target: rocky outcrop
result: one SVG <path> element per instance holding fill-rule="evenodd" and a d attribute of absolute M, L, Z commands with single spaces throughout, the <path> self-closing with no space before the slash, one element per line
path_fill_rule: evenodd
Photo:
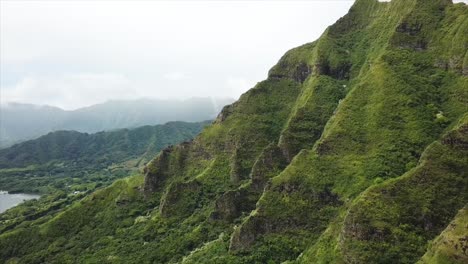
<path fill-rule="evenodd" d="M 460 149 L 461 150 L 468 151 L 468 124 L 464 124 L 466 125 L 462 125 L 459 129 L 449 132 L 442 140 L 442 143 L 451 147 L 452 148 Z"/>
<path fill-rule="evenodd" d="M 254 209 L 257 201 L 263 191 L 265 186 L 270 179 L 280 173 L 287 166 L 287 160 L 284 158 L 280 148 L 273 143 L 272 143 L 266 147 L 256 160 L 250 174 L 251 184 L 242 187 L 236 190 L 229 191 L 220 196 L 215 203 L 215 209 L 211 216 L 212 219 L 217 220 L 223 220 L 229 222 L 233 221 L 244 214 L 248 213 Z M 241 180 L 238 178 L 231 178 L 231 180 L 237 181 Z"/>
<path fill-rule="evenodd" d="M 276 144 L 272 143 L 267 147 L 266 147 L 255 163 L 250 176 L 252 181 L 252 189 L 257 192 L 262 192 L 267 182 L 273 177 L 277 175 L 286 167 L 288 163 L 281 150 Z"/>
<path fill-rule="evenodd" d="M 161 200 L 159 209 L 162 217 L 168 218 L 173 217 L 182 218 L 191 215 L 198 205 L 200 194 L 202 187 L 201 183 L 194 181 L 190 181 L 188 182 L 175 182 L 170 185 Z"/>
<path fill-rule="evenodd" d="M 415 36 L 419 33 L 420 33 L 422 28 L 422 24 L 421 23 L 417 23 L 411 24 L 408 22 L 403 22 L 397 27 L 396 31 L 402 33 L 407 34 L 411 36 Z"/>
<path fill-rule="evenodd" d="M 312 67 L 305 63 L 299 63 L 301 64 L 297 65 L 292 77 L 294 80 L 300 83 L 303 83 L 312 73 Z"/>
<path fill-rule="evenodd" d="M 463 60 L 461 57 L 455 56 L 454 57 L 447 59 L 440 59 L 442 58 L 437 59 L 435 63 L 434 64 L 435 67 L 442 69 L 446 71 L 450 70 L 455 72 L 458 74 L 466 76 L 468 75 L 468 69 L 467 67 L 463 65 Z"/>
<path fill-rule="evenodd" d="M 148 197 L 156 191 L 161 191 L 167 179 L 171 177 L 171 176 L 180 172 L 181 168 L 183 168 L 190 152 L 194 157 L 209 158 L 209 154 L 198 146 L 194 141 L 185 141 L 176 146 L 169 146 L 161 151 L 156 158 L 155 158 L 144 167 L 143 171 L 145 175 L 145 181 L 143 186 L 143 190 L 146 197 Z"/>
<path fill-rule="evenodd" d="M 468 208 L 466 207 L 459 211 L 457 215 L 451 223 L 446 228 L 431 244 L 427 252 L 417 264 L 449 263 L 457 264 L 468 263 Z"/>
<path fill-rule="evenodd" d="M 150 162 L 144 169 L 145 179 L 143 189 L 145 196 L 149 196 L 157 190 L 162 187 L 162 185 L 168 177 L 169 169 L 169 161 L 171 153 L 175 150 L 173 146 L 169 146 L 160 152 L 157 157 Z"/>
<path fill-rule="evenodd" d="M 255 209 L 256 197 L 258 200 L 258 196 L 253 195 L 249 191 L 247 187 L 242 189 L 233 191 L 229 191 L 225 193 L 218 198 L 215 203 L 215 207 L 214 211 L 211 215 L 211 218 L 215 220 L 223 220 L 229 222 L 231 222 L 242 215 L 242 213 L 250 212 L 251 210 Z"/>
<path fill-rule="evenodd" d="M 213 123 L 218 124 L 223 122 L 233 113 L 235 109 L 237 104 L 236 103 L 232 103 L 234 104 L 227 105 L 223 107 L 223 108 L 216 118 L 213 122 Z"/>
<path fill-rule="evenodd" d="M 411 12 L 400 22 L 395 31 L 392 41 L 394 46 L 404 49 L 410 49 L 418 52 L 427 50 L 431 39 L 431 35 L 440 26 L 439 24 L 447 7 L 452 4 L 451 1 L 443 0 L 439 0 L 435 1 L 415 1 L 416 8 Z"/>
<path fill-rule="evenodd" d="M 411 49 L 417 51 L 423 51 L 427 49 L 428 42 L 429 41 L 418 35 L 421 29 L 421 25 L 410 25 L 404 22 L 397 28 L 396 32 L 398 37 L 394 39 L 394 45 L 400 48 L 405 49 Z"/>
<path fill-rule="evenodd" d="M 330 212 L 336 207 L 342 204 L 338 196 L 326 187 L 320 190 L 313 190 L 305 188 L 299 183 L 285 183 L 278 186 L 267 186 L 263 195 L 263 199 L 273 203 L 282 203 L 281 199 L 292 195 L 298 204 L 287 206 L 285 211 L 277 212 L 278 215 L 270 215 L 274 213 L 258 204 L 257 209 L 238 227 L 232 235 L 229 248 L 230 252 L 236 254 L 248 251 L 262 238 L 271 235 L 278 235 L 289 232 L 293 233 L 297 230 L 318 229 L 324 229 L 326 224 L 325 217 L 321 215 L 320 211 L 323 210 Z"/>
<path fill-rule="evenodd" d="M 230 178 L 231 182 L 235 184 L 240 182 L 243 178 L 242 161 L 241 157 L 239 157 L 240 147 L 236 146 L 233 153 L 231 157 L 231 163 Z"/>
<path fill-rule="evenodd" d="M 329 76 L 337 80 L 348 80 L 350 76 L 350 72 L 352 65 L 350 62 L 344 61 L 337 65 L 332 66 L 329 61 L 323 61 L 316 63 L 314 66 L 314 72 L 318 75 L 324 75 Z"/>
<path fill-rule="evenodd" d="M 245 251 L 249 249 L 261 235 L 271 232 L 275 228 L 273 224 L 268 221 L 265 217 L 255 216 L 247 219 L 246 222 L 236 229 L 231 237 L 229 248 L 230 253 L 237 253 Z"/>
<path fill-rule="evenodd" d="M 287 53 L 278 63 L 278 64 L 269 71 L 268 76 L 271 79 L 280 79 L 287 78 L 295 81 L 299 83 L 303 83 L 309 76 L 313 74 L 313 67 L 305 62 L 296 62 L 293 66 L 288 62 L 288 58 Z"/>

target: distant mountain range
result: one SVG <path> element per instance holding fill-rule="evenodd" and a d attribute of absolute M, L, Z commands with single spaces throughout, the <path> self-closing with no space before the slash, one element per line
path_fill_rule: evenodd
<path fill-rule="evenodd" d="M 0 105 L 0 149 L 23 141 L 36 138 L 50 132 L 62 130 L 74 130 L 80 132 L 92 133 L 123 128 L 133 128 L 146 125 L 155 125 L 173 121 L 198 122 L 215 118 L 224 105 L 231 103 L 235 99 L 227 98 L 222 99 L 216 98 L 193 98 L 185 100 L 164 100 L 148 99 L 121 101 L 111 101 L 71 111 L 67 111 L 56 107 L 17 103 L 11 103 Z"/>

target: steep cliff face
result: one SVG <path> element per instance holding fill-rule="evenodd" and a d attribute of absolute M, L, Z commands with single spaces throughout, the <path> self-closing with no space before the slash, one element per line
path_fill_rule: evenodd
<path fill-rule="evenodd" d="M 413 263 L 424 253 L 426 242 L 438 234 L 454 215 L 468 200 L 465 194 L 468 184 L 465 172 L 468 160 L 459 158 L 467 155 L 462 149 L 445 146 L 446 138 L 442 138 L 442 145 L 452 158 L 452 164 L 436 156 L 431 143 L 456 124 L 468 109 L 466 105 L 468 85 L 461 62 L 468 48 L 466 6 L 453 4 L 449 1 L 395 1 L 380 4 L 376 1 L 357 1 L 348 14 L 328 29 L 318 41 L 289 51 L 270 72 L 269 79 L 289 79 L 299 84 L 301 88 L 277 143 L 288 166 L 268 183 L 254 209 L 233 232 L 229 244 L 229 253 L 245 261 L 282 261 L 287 260 L 313 245 L 299 261 L 306 263 L 317 262 L 384 263 L 395 261 L 399 263 Z M 426 183 L 404 181 L 407 171 L 428 166 L 420 155 L 424 152 L 444 168 L 431 170 L 431 176 L 424 172 L 412 172 L 414 179 L 424 176 Z M 364 203 L 366 190 L 384 183 L 388 185 L 399 182 L 393 191 L 385 191 Z M 393 193 L 407 209 L 390 207 L 388 192 Z M 379 218 L 379 213 L 396 212 L 386 219 Z M 452 133 L 466 134 L 463 124 Z M 355 216 L 355 210 L 372 213 Z M 332 247 L 325 254 L 317 250 Z M 252 182 L 256 182 L 254 169 L 251 174 Z M 437 194 L 433 190 L 438 188 L 445 190 Z M 360 224 L 367 229 L 359 231 Z M 403 191 L 410 186 L 415 189 Z"/>
<path fill-rule="evenodd" d="M 468 42 L 468 7 L 445 0 L 395 0 L 388 2 L 373 0 L 358 0 L 347 15 L 326 30 L 320 39 L 287 52 L 270 71 L 267 80 L 260 82 L 232 105 L 225 107 L 214 123 L 192 141 L 165 150 L 147 166 L 143 190 L 146 202 L 131 202 L 125 206 L 144 207 L 134 217 L 139 220 L 114 232 L 108 231 L 106 239 L 130 245 L 144 241 L 144 248 L 127 247 L 120 253 L 115 246 L 105 249 L 95 248 L 86 253 L 100 259 L 111 254 L 123 262 L 136 257 L 143 261 L 197 263 L 280 263 L 286 261 L 301 263 L 415 263 L 425 254 L 427 243 L 442 232 L 460 209 L 468 202 L 467 149 L 468 78 L 466 73 Z M 90 242 L 93 246 L 103 242 L 96 239 Z M 120 242 L 124 233 L 130 242 Z M 54 252 L 45 259 L 55 259 Z"/>

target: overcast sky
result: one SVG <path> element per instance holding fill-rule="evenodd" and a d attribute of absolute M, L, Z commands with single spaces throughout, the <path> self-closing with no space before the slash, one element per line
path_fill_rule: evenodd
<path fill-rule="evenodd" d="M 10 1 L 0 0 L 0 100 L 54 105 L 66 109 L 73 109 L 113 99 L 160 98 L 186 98 L 198 96 L 237 97 L 260 81 L 266 78 L 267 72 L 287 50 L 318 38 L 325 28 L 347 12 L 353 1 L 252 1 L 187 1 Z"/>

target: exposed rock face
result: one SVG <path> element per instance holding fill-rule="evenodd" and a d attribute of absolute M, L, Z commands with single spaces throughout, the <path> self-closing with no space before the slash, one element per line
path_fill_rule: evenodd
<path fill-rule="evenodd" d="M 305 63 L 302 63 L 298 65 L 295 70 L 294 73 L 293 79 L 298 82 L 301 83 L 302 83 L 307 79 L 310 74 L 312 74 L 312 67 L 311 67 Z"/>
<path fill-rule="evenodd" d="M 161 151 L 156 158 L 146 165 L 144 169 L 145 179 L 143 190 L 146 197 L 148 197 L 155 192 L 160 191 L 162 187 L 164 187 L 166 180 L 172 176 L 171 173 L 177 172 L 177 168 L 181 168 L 185 166 L 188 153 L 192 150 L 192 156 L 199 157 L 209 158 L 209 155 L 204 150 L 199 148 L 193 141 L 187 141 L 175 146 L 170 146 Z"/>
<path fill-rule="evenodd" d="M 396 31 L 398 34 L 394 35 L 398 37 L 394 37 L 395 45 L 404 49 L 411 49 L 417 51 L 422 51 L 427 49 L 428 41 L 421 36 L 420 34 L 422 27 L 422 25 L 418 23 L 403 22 L 397 27 Z"/>
<path fill-rule="evenodd" d="M 332 193 L 327 187 L 322 190 L 305 190 L 302 186 L 290 183 L 286 183 L 279 186 L 266 186 L 267 190 L 272 196 L 274 200 L 290 195 L 294 195 L 298 200 L 307 201 L 307 210 L 298 209 L 297 214 L 286 217 L 282 217 L 274 219 L 268 217 L 264 212 L 265 208 L 257 206 L 257 210 L 234 232 L 231 238 L 229 249 L 231 253 L 237 253 L 249 251 L 255 243 L 259 242 L 258 239 L 272 234 L 279 234 L 287 232 L 294 232 L 295 230 L 312 229 L 318 229 L 326 227 L 324 222 L 321 226 L 317 226 L 317 222 L 310 220 L 320 218 L 320 210 L 328 207 L 332 208 L 341 205 L 341 202 L 336 194 Z"/>
<path fill-rule="evenodd" d="M 252 182 L 252 186 L 253 190 L 258 192 L 262 192 L 268 180 L 280 173 L 287 165 L 288 163 L 282 152 L 280 148 L 274 144 L 270 144 L 263 152 L 259 157 L 254 165 L 251 175 Z"/>
<path fill-rule="evenodd" d="M 350 70 L 352 66 L 349 62 L 343 62 L 340 64 L 333 67 L 332 67 L 328 61 L 323 61 L 314 65 L 314 72 L 315 72 L 319 75 L 326 75 L 338 80 L 345 80 L 349 79 Z"/>
<path fill-rule="evenodd" d="M 407 22 L 403 22 L 397 27 L 396 31 L 398 32 L 407 34 L 411 36 L 415 36 L 420 32 L 421 32 L 422 25 L 421 23 L 417 23 L 411 24 Z"/>
<path fill-rule="evenodd" d="M 417 264 L 446 263 L 452 263 L 457 264 L 468 263 L 468 208 L 466 207 L 459 211 L 457 215 L 451 223 L 446 228 L 431 244 L 428 251 Z"/>
<path fill-rule="evenodd" d="M 397 27 L 392 43 L 396 46 L 405 49 L 410 49 L 416 51 L 426 51 L 431 40 L 430 35 L 440 26 L 439 23 L 442 18 L 447 7 L 452 4 L 451 1 L 443 0 L 439 0 L 437 1 L 415 1 L 416 8 L 409 14 L 405 18 Z"/>
<path fill-rule="evenodd" d="M 170 154 L 173 152 L 174 148 L 173 146 L 170 146 L 160 152 L 158 156 L 147 165 L 144 169 L 145 177 L 145 181 L 143 190 L 146 196 L 148 196 L 155 192 L 157 189 L 162 187 L 163 182 L 167 179 L 169 170 L 169 164 Z"/>
<path fill-rule="evenodd" d="M 464 125 L 462 125 L 458 130 L 452 131 L 445 136 L 442 141 L 443 144 L 448 145 L 453 148 L 454 148 L 466 151 L 468 150 L 468 124 Z"/>
<path fill-rule="evenodd" d="M 242 224 L 242 226 L 235 230 L 232 236 L 230 241 L 229 250 L 231 253 L 235 253 L 245 251 L 251 247 L 255 242 L 258 237 L 272 231 L 276 228 L 263 217 L 251 217 L 246 223 Z"/>
<path fill-rule="evenodd" d="M 172 183 L 167 190 L 161 201 L 159 209 L 160 209 L 161 216 L 168 218 L 169 217 L 185 217 L 191 214 L 197 207 L 200 194 L 202 186 L 198 181 L 194 181 L 180 183 L 176 182 Z"/>
<path fill-rule="evenodd" d="M 215 123 L 221 123 L 226 120 L 228 116 L 230 116 L 233 112 L 236 106 L 236 103 L 232 103 L 234 104 L 227 105 L 223 107 L 223 108 L 216 118 L 214 122 Z"/>
<path fill-rule="evenodd" d="M 241 181 L 244 177 L 243 176 L 243 172 L 241 163 L 242 161 L 241 157 L 239 157 L 239 153 L 240 151 L 238 146 L 235 146 L 234 148 L 234 152 L 231 157 L 231 162 L 230 179 L 232 183 L 237 183 Z"/>
<path fill-rule="evenodd" d="M 281 61 L 277 64 L 277 68 L 273 68 L 269 73 L 269 78 L 277 79 L 288 78 L 293 80 L 299 83 L 304 83 L 310 75 L 326 75 L 335 78 L 339 80 L 344 80 L 349 78 L 349 73 L 352 65 L 348 62 L 341 63 L 340 65 L 333 66 L 332 67 L 328 61 L 322 61 L 317 63 L 313 65 L 310 65 L 304 62 L 300 63 L 293 69 L 285 68 L 290 65 L 288 65 Z"/>
<path fill-rule="evenodd" d="M 217 199 L 215 205 L 215 209 L 211 216 L 212 219 L 231 222 L 243 214 L 253 210 L 265 186 L 270 179 L 280 173 L 287 165 L 287 161 L 283 156 L 280 148 L 272 143 L 266 147 L 257 159 L 251 171 L 250 177 L 251 179 L 251 184 L 240 188 L 236 190 L 226 192 Z"/>
<path fill-rule="evenodd" d="M 222 220 L 230 222 L 239 217 L 244 212 L 248 212 L 255 209 L 255 199 L 249 199 L 249 191 L 244 188 L 244 189 L 226 192 L 216 201 L 215 206 L 215 210 L 210 217 L 215 220 Z M 256 196 L 252 198 L 257 198 Z"/>
<path fill-rule="evenodd" d="M 293 80 L 299 83 L 303 83 L 313 72 L 313 67 L 304 62 L 300 63 L 296 66 L 294 68 L 290 68 L 290 64 L 285 61 L 288 58 L 284 58 L 272 69 L 269 72 L 268 76 L 272 79 L 279 79 L 288 78 Z"/>

